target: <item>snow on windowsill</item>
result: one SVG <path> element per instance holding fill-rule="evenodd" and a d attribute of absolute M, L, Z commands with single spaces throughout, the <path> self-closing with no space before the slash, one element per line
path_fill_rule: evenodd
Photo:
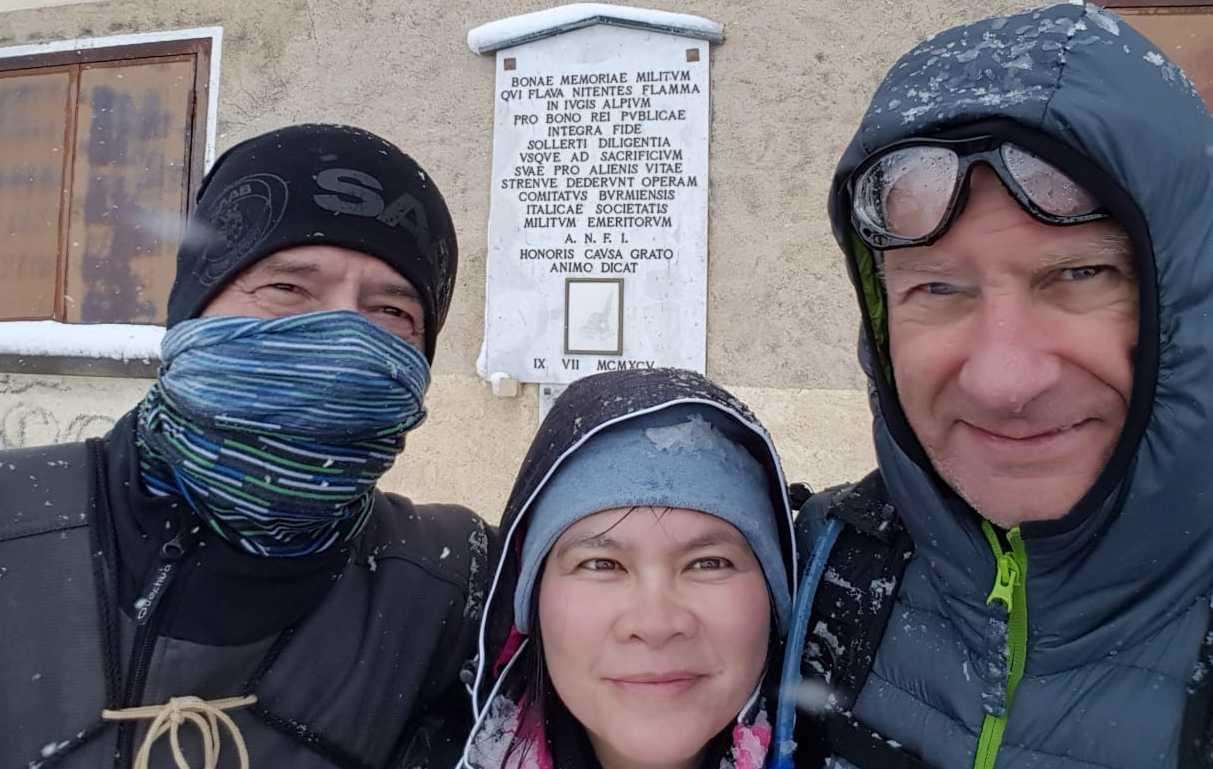
<path fill-rule="evenodd" d="M 159 360 L 161 341 L 166 329 L 160 326 L 125 324 L 67 324 L 54 321 L 14 321 L 0 323 L 0 355 L 105 359 L 109 360 L 150 362 Z"/>
<path fill-rule="evenodd" d="M 719 43 L 723 40 L 723 24 L 698 16 L 602 3 L 574 3 L 540 11 L 506 18 L 484 24 L 469 31 L 467 41 L 473 53 L 484 54 L 600 23 L 656 31 Z"/>

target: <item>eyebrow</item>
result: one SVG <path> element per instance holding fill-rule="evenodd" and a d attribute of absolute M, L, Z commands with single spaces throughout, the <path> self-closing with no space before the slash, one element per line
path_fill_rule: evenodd
<path fill-rule="evenodd" d="M 688 552 L 726 545 L 741 546 L 747 544 L 743 535 L 728 532 L 709 532 L 681 544 L 679 551 Z M 571 540 L 556 548 L 557 557 L 575 549 L 582 548 L 598 550 L 617 551 L 625 549 L 623 544 L 611 537 L 600 534 L 592 534 Z"/>
<path fill-rule="evenodd" d="M 1131 272 L 1135 272 L 1136 265 L 1130 241 L 1125 234 L 1102 233 L 1090 241 L 1072 250 L 1064 251 L 1049 250 L 1043 252 L 1035 270 L 1040 271 L 1062 269 L 1090 264 L 1094 261 L 1111 263 L 1125 268 Z M 904 253 L 898 254 L 886 254 L 879 264 L 878 274 L 883 280 L 889 273 L 914 273 L 932 275 L 950 275 L 956 273 L 956 265 L 944 259 L 924 253 Z"/>
<path fill-rule="evenodd" d="M 381 292 L 387 295 L 419 301 L 421 297 L 414 287 L 405 283 L 394 283 L 381 288 Z"/>
<path fill-rule="evenodd" d="M 270 274 L 277 275 L 314 275 L 321 272 L 320 267 L 314 263 L 283 260 L 277 260 L 270 258 L 259 265 L 260 269 Z"/>
<path fill-rule="evenodd" d="M 1037 268 L 1042 271 L 1068 268 L 1088 264 L 1093 261 L 1105 261 L 1109 255 L 1100 250 L 1094 249 L 1084 250 L 1080 252 L 1063 252 L 1047 251 L 1043 253 Z"/>
<path fill-rule="evenodd" d="M 1069 252 L 1047 251 L 1043 256 L 1041 267 L 1045 269 L 1065 268 L 1091 263 L 1092 260 L 1112 263 L 1135 272 L 1136 266 L 1132 245 L 1127 236 L 1128 235 L 1105 233 L 1079 248 Z"/>
<path fill-rule="evenodd" d="M 953 274 L 956 269 L 956 265 L 945 260 L 923 254 L 900 254 L 892 256 L 887 254 L 880 260 L 879 273 L 882 278 L 888 273 L 907 272 L 937 275 L 944 275 Z"/>
<path fill-rule="evenodd" d="M 570 540 L 556 548 L 556 553 L 558 557 L 572 550 L 580 548 L 615 551 L 623 549 L 622 545 L 615 539 L 601 534 L 592 534 Z"/>
<path fill-rule="evenodd" d="M 704 549 L 726 545 L 741 545 L 746 544 L 744 536 L 730 532 L 711 532 L 692 539 L 682 546 L 685 551 Z"/>
<path fill-rule="evenodd" d="M 297 260 L 277 255 L 266 259 L 256 265 L 255 269 L 264 271 L 270 275 L 312 276 L 321 274 L 323 271 L 320 265 L 312 261 Z M 388 284 L 377 289 L 378 293 L 389 296 L 413 300 L 420 302 L 421 298 L 418 292 L 411 284 L 404 282 Z"/>

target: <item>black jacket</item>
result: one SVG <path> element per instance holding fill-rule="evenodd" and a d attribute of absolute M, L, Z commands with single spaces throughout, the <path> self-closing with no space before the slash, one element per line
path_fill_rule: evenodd
<path fill-rule="evenodd" d="M 371 523 L 352 546 L 301 559 L 264 559 L 244 554 L 215 536 L 178 499 L 150 497 L 141 486 L 134 440 L 134 414 L 127 414 L 106 438 L 85 443 L 0 452 L 0 767 L 52 766 L 127 769 L 149 723 L 103 721 L 102 710 L 161 704 L 181 695 L 212 699 L 255 694 L 256 704 L 230 712 L 246 740 L 253 768 L 323 769 L 453 765 L 470 724 L 460 669 L 471 656 L 483 598 L 489 530 L 475 514 L 458 506 L 416 506 L 404 497 L 379 493 Z M 174 767 L 167 735 L 156 744 L 150 767 Z M 233 741 L 224 733 L 219 766 L 238 766 Z M 200 748 L 196 730 L 187 723 L 180 730 L 187 754 Z M 201 765 L 200 749 L 191 764 Z"/>

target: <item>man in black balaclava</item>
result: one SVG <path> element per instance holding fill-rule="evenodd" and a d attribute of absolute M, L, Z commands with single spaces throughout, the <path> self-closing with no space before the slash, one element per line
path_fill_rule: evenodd
<path fill-rule="evenodd" d="M 396 146 L 366 131 L 342 126 L 302 124 L 255 137 L 224 153 L 204 180 L 179 254 L 158 378 L 146 396 L 105 438 L 78 444 L 0 452 L 0 635 L 5 656 L 0 672 L 0 764 L 69 767 L 286 767 L 308 769 L 454 765 L 470 724 L 460 670 L 473 653 L 489 532 L 478 517 L 459 506 L 419 505 L 375 488 L 422 419 L 431 359 L 450 303 L 457 264 L 456 238 L 446 204 L 427 174 Z"/>

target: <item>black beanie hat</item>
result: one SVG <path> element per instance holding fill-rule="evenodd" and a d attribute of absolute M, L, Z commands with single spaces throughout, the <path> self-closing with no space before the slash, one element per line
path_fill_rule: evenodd
<path fill-rule="evenodd" d="M 396 146 L 370 132 L 348 126 L 307 124 L 279 129 L 245 141 L 224 152 L 203 180 L 177 260 L 177 272 L 168 303 L 167 326 L 199 316 L 214 296 L 248 266 L 283 249 L 305 245 L 334 245 L 380 258 L 409 281 L 420 295 L 425 315 L 425 354 L 432 362 L 437 335 L 447 316 L 457 269 L 457 245 L 453 224 L 445 201 L 426 173 Z"/>

